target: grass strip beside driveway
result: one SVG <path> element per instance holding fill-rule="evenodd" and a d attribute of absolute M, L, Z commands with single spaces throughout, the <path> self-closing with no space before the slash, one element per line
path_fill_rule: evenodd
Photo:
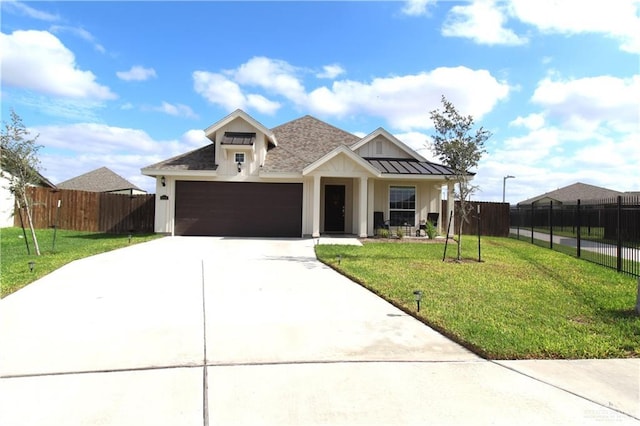
<path fill-rule="evenodd" d="M 26 231 L 32 255 L 28 255 L 22 230 L 21 228 L 2 228 L 0 232 L 0 297 L 5 297 L 34 281 L 72 261 L 93 255 L 158 238 L 158 234 L 142 235 L 132 235 L 130 243 L 128 235 L 118 235 L 62 230 L 57 230 L 55 251 L 53 247 L 53 229 L 40 229 L 36 232 L 42 256 L 35 256 L 30 231 Z M 29 267 L 29 261 L 35 262 L 33 272 Z"/>
<path fill-rule="evenodd" d="M 477 239 L 463 236 L 463 256 L 470 260 L 458 264 L 449 259 L 442 261 L 444 244 L 366 242 L 363 247 L 320 245 L 315 248 L 320 260 L 357 281 L 372 291 L 479 354 L 491 359 L 566 359 L 640 357 L 640 319 L 634 312 L 637 284 L 634 278 L 567 255 L 512 239 L 482 237 L 482 263 L 477 262 Z M 423 291 L 420 313 L 416 312 L 413 290 Z M 455 246 L 449 246 L 448 254 L 455 256 Z"/>

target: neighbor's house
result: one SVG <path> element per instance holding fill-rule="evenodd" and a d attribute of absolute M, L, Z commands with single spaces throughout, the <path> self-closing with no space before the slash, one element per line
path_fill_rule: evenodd
<path fill-rule="evenodd" d="M 106 167 L 102 167 L 83 174 L 60 183 L 57 186 L 59 189 L 109 193 L 132 195 L 146 194 L 146 192 Z"/>
<path fill-rule="evenodd" d="M 553 202 L 554 205 L 570 204 L 576 204 L 577 200 L 599 200 L 613 198 L 618 196 L 625 195 L 625 193 L 579 182 L 574 184 L 554 190 L 532 198 L 519 202 L 518 206 L 538 205 L 549 204 Z"/>
<path fill-rule="evenodd" d="M 372 236 L 384 223 L 413 232 L 431 212 L 442 218 L 449 215 L 441 210 L 442 186 L 448 186 L 448 210 L 453 209 L 453 182 L 446 179 L 453 174 L 448 167 L 430 162 L 381 127 L 362 138 L 307 115 L 271 129 L 267 128 L 243 111 L 236 110 L 205 130 L 205 135 L 212 142 L 201 148 L 143 168 L 142 174 L 156 178 L 156 206 L 155 231 L 175 235 L 252 236 L 285 237 L 317 236 L 328 233 L 354 234 L 360 237 Z M 442 232 L 442 219 L 437 224 Z"/>
<path fill-rule="evenodd" d="M 15 198 L 9 189 L 11 173 L 0 166 L 0 228 L 10 227 L 14 226 L 14 216 Z M 57 187 L 41 174 L 36 172 L 39 181 L 33 185 L 38 186 L 54 189 Z"/>

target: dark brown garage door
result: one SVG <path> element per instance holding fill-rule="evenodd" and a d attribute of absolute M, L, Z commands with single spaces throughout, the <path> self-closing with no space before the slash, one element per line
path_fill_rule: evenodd
<path fill-rule="evenodd" d="M 286 237 L 300 237 L 302 232 L 302 184 L 290 183 L 249 183 L 176 181 L 175 235 L 205 236 Z"/>

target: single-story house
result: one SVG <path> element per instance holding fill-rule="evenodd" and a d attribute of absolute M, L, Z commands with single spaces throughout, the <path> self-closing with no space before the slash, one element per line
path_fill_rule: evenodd
<path fill-rule="evenodd" d="M 143 168 L 142 174 L 156 178 L 156 205 L 155 232 L 177 235 L 290 237 L 317 236 L 331 233 L 356 235 L 360 237 L 373 236 L 378 228 L 387 225 L 400 228 L 413 234 L 428 217 L 448 218 L 448 212 L 442 212 L 442 186 L 448 187 L 448 210 L 453 210 L 453 194 L 452 169 L 429 161 L 381 127 L 364 137 L 359 137 L 308 115 L 269 129 L 241 110 L 237 110 L 205 129 L 205 135 L 212 142 L 203 147 Z M 442 220 L 437 220 L 437 226 L 442 234 Z"/>
<path fill-rule="evenodd" d="M 15 198 L 9 189 L 11 175 L 10 171 L 5 169 L 4 164 L 0 168 L 0 228 L 10 227 L 14 226 L 14 218 Z M 40 173 L 36 171 L 37 181 L 34 185 L 53 189 L 57 187 Z"/>
<path fill-rule="evenodd" d="M 67 180 L 56 185 L 59 189 L 85 191 L 90 192 L 99 192 L 119 194 L 134 195 L 146 194 L 146 192 L 116 173 L 106 167 L 102 167 Z"/>
<path fill-rule="evenodd" d="M 625 195 L 625 193 L 593 185 L 578 182 L 525 200 L 518 203 L 518 206 L 543 205 L 549 205 L 552 201 L 554 205 L 571 204 L 576 204 L 577 200 L 599 200 L 613 198 L 621 195 Z"/>

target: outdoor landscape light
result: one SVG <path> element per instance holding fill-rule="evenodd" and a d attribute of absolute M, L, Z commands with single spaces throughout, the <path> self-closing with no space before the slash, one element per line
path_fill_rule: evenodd
<path fill-rule="evenodd" d="M 163 187 L 166 186 L 166 180 L 165 176 L 162 176 L 160 180 L 161 184 Z"/>
<path fill-rule="evenodd" d="M 29 263 L 28 263 L 30 271 L 33 272 L 35 265 L 35 261 L 29 261 Z"/>
<path fill-rule="evenodd" d="M 341 263 L 342 255 L 338 255 L 337 258 L 338 264 L 340 265 Z"/>
<path fill-rule="evenodd" d="M 422 291 L 418 290 L 417 290 L 413 292 L 415 300 L 417 304 L 417 310 L 419 313 L 420 309 L 420 303 L 422 296 Z"/>
<path fill-rule="evenodd" d="M 131 242 L 132 236 L 130 233 L 128 236 L 128 241 L 129 245 Z"/>

